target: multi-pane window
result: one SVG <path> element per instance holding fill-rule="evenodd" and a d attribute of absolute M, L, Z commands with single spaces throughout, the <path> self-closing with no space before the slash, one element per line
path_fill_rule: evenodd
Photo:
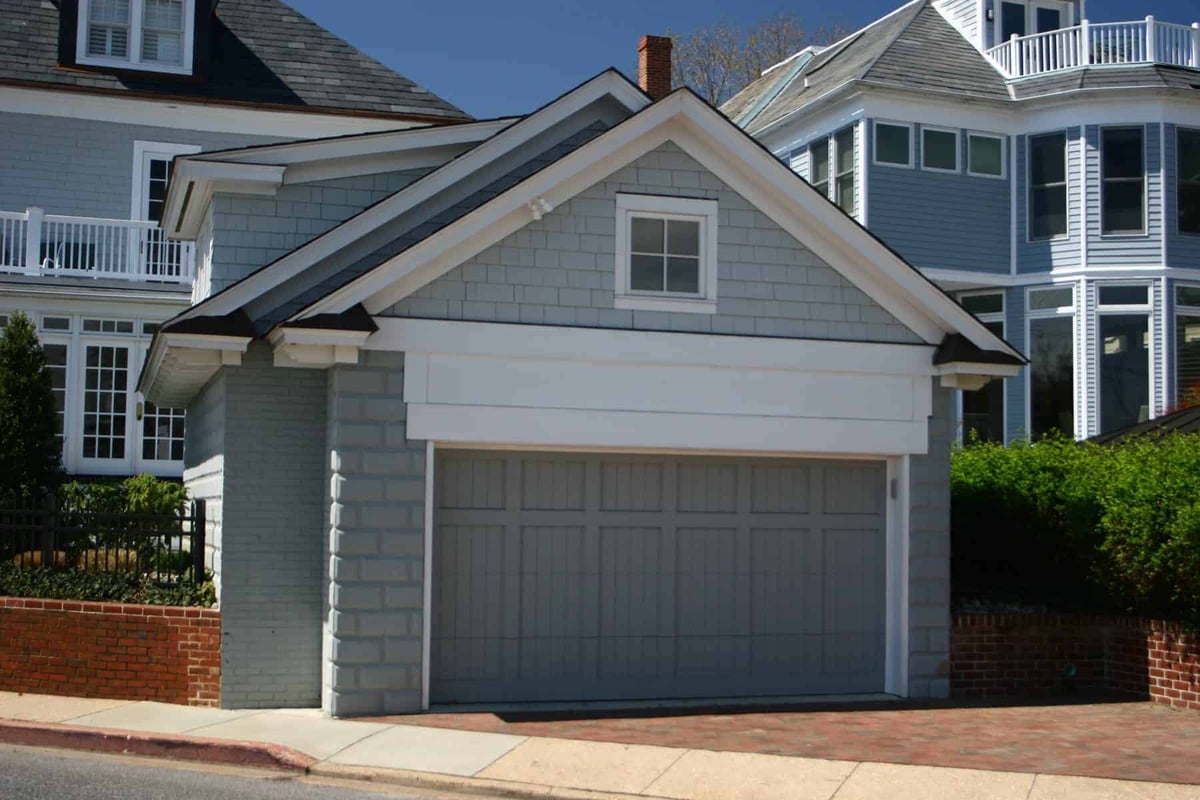
<path fill-rule="evenodd" d="M 1150 310 L 1149 287 L 1144 285 L 1102 285 L 1098 287 L 1098 327 L 1099 373 L 1098 377 L 1100 433 L 1104 433 L 1147 420 L 1150 415 Z"/>
<path fill-rule="evenodd" d="M 1005 177 L 1004 141 L 1002 137 L 984 134 L 969 133 L 967 137 L 967 167 L 969 175 L 992 177 Z"/>
<path fill-rule="evenodd" d="M 1005 381 L 995 378 L 980 390 L 961 393 L 962 440 L 966 444 L 977 442 L 1003 442 L 1005 433 L 1004 414 Z M 960 299 L 961 306 L 980 318 L 991 332 L 1002 338 L 1005 333 L 1003 292 L 964 295 Z"/>
<path fill-rule="evenodd" d="M 838 206 L 851 215 L 856 214 L 855 159 L 855 132 L 853 127 L 849 127 L 839 132 L 834 136 L 835 166 L 835 173 L 834 178 L 836 195 L 834 199 Z"/>
<path fill-rule="evenodd" d="M 1176 295 L 1175 336 L 1174 346 L 1175 356 L 1175 376 L 1176 404 L 1180 406 L 1200 405 L 1200 286 L 1177 285 L 1175 291 Z"/>
<path fill-rule="evenodd" d="M 1143 129 L 1139 127 L 1103 128 L 1101 134 L 1102 234 L 1143 233 L 1145 229 L 1145 177 L 1143 143 Z"/>
<path fill-rule="evenodd" d="M 912 167 L 911 126 L 880 122 L 876 122 L 874 128 L 874 159 L 875 163 L 897 166 Z"/>
<path fill-rule="evenodd" d="M 921 129 L 922 153 L 921 163 L 923 169 L 936 171 L 957 172 L 959 168 L 959 137 L 957 131 L 925 127 Z"/>
<path fill-rule="evenodd" d="M 143 0 L 142 61 L 173 65 L 180 65 L 183 59 L 184 7 L 182 0 Z"/>
<path fill-rule="evenodd" d="M 809 162 L 810 184 L 822 194 L 829 198 L 830 181 L 829 144 L 828 138 L 823 138 L 811 144 L 809 152 Z"/>
<path fill-rule="evenodd" d="M 1178 222 L 1180 233 L 1200 234 L 1200 130 L 1179 129 L 1177 133 Z"/>
<path fill-rule="evenodd" d="M 165 207 L 168 186 L 173 169 L 173 160 L 169 159 L 151 158 L 148 164 L 148 172 L 146 176 L 147 208 L 147 220 L 155 222 L 161 222 Z"/>
<path fill-rule="evenodd" d="M 1048 289 L 1031 289 L 1028 293 L 1029 320 L 1030 428 L 1031 438 L 1037 439 L 1049 433 L 1058 432 L 1070 436 L 1074 434 L 1074 382 L 1075 364 L 1073 340 L 1074 322 L 1074 295 L 1072 287 L 1057 287 Z"/>
<path fill-rule="evenodd" d="M 89 0 L 88 11 L 87 53 L 91 56 L 105 57 L 124 60 L 128 58 L 131 22 L 130 0 Z"/>
<path fill-rule="evenodd" d="M 83 396 L 84 406 L 82 439 L 84 459 L 123 459 L 125 454 L 130 347 L 117 345 L 88 345 L 85 350 L 84 387 Z"/>
<path fill-rule="evenodd" d="M 134 331 L 134 322 L 127 320 L 99 319 L 88 318 L 83 320 L 82 329 L 85 333 L 105 333 L 132 334 Z"/>
<path fill-rule="evenodd" d="M 1065 236 L 1067 232 L 1067 193 L 1066 136 L 1064 132 L 1029 137 L 1029 239 L 1036 240 Z"/>
<path fill-rule="evenodd" d="M 716 263 L 718 202 L 714 200 L 630 194 L 617 194 L 616 234 L 618 243 L 614 284 L 614 303 L 616 308 L 650 310 L 675 310 L 698 313 L 714 313 L 717 287 Z"/>
<path fill-rule="evenodd" d="M 177 460 L 183 460 L 185 414 L 184 409 L 162 408 L 148 401 L 143 404 L 142 431 L 142 457 L 147 460 Z"/>
<path fill-rule="evenodd" d="M 174 72 L 189 72 L 191 67 L 190 18 L 194 11 L 194 0 L 80 0 L 80 28 L 76 47 L 80 63 Z"/>
<path fill-rule="evenodd" d="M 634 292 L 643 292 L 696 295 L 700 292 L 700 222 L 691 220 L 634 216 L 631 221 L 630 289 Z"/>
<path fill-rule="evenodd" d="M 60 449 L 63 445 L 64 439 L 68 365 L 68 344 L 48 343 L 43 346 L 52 380 L 52 388 L 57 416 L 57 438 Z"/>

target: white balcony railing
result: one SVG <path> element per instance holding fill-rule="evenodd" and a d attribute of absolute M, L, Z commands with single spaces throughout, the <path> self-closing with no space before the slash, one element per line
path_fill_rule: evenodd
<path fill-rule="evenodd" d="M 0 212 L 0 272 L 27 274 L 120 279 L 134 281 L 187 284 L 192 282 L 195 266 L 195 243 L 168 240 L 161 229 L 153 222 L 50 215 L 37 208 L 31 208 L 23 212 Z"/>
<path fill-rule="evenodd" d="M 1026 36 L 1014 36 L 1008 41 L 988 50 L 986 54 L 1007 78 L 1020 78 L 1079 67 L 1142 64 L 1161 64 L 1200 69 L 1200 23 L 1185 25 L 1158 22 L 1152 16 L 1140 21 L 1093 24 L 1084 19 L 1079 26 Z"/>

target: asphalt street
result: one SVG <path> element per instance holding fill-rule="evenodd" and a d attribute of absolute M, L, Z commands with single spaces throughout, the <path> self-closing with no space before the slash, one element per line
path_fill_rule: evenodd
<path fill-rule="evenodd" d="M 288 774 L 74 752 L 0 745 L 0 800 L 385 800 L 454 800 L 455 795 L 385 787 L 362 788 L 345 784 L 295 777 Z"/>

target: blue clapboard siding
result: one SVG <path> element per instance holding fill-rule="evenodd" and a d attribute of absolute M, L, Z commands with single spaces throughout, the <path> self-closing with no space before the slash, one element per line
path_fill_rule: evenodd
<path fill-rule="evenodd" d="M 868 178 L 868 228 L 917 267 L 1008 274 L 1010 261 L 1010 180 L 968 176 L 962 163 L 958 174 L 944 173 L 874 164 L 872 159 L 874 126 L 868 119 L 865 155 Z M 960 161 L 965 163 L 965 137 L 960 130 Z M 914 126 L 914 136 L 919 145 L 920 126 Z"/>
<path fill-rule="evenodd" d="M 1067 168 L 1068 234 L 1065 238 L 1028 242 L 1028 135 L 1016 136 L 1018 189 L 1017 196 L 1017 237 L 1018 271 L 1022 273 L 1045 272 L 1051 269 L 1078 266 L 1080 253 L 1080 216 L 1079 211 L 1081 199 L 1080 182 L 1081 133 L 1079 127 L 1067 128 Z"/>
<path fill-rule="evenodd" d="M 1026 424 L 1026 382 L 1028 378 L 1028 368 L 1021 370 L 1017 376 L 1006 379 L 1005 406 L 1006 428 L 1006 436 L 1009 441 L 1024 438 L 1028 435 Z M 1005 339 L 1021 352 L 1027 352 L 1025 316 L 1025 291 L 1023 287 L 1012 287 L 1007 290 L 1005 301 L 1006 318 Z"/>
<path fill-rule="evenodd" d="M 1200 268 L 1200 235 L 1191 235 L 1181 234 L 1179 230 L 1178 203 L 1178 126 L 1168 123 L 1165 128 L 1163 165 L 1166 177 L 1164 189 L 1166 193 L 1166 215 L 1165 226 L 1167 238 L 1167 263 L 1169 267 L 1184 268 Z"/>
<path fill-rule="evenodd" d="M 1162 201 L 1163 184 L 1161 171 L 1162 157 L 1159 124 L 1144 125 L 1145 161 L 1145 172 L 1147 180 L 1147 226 L 1145 234 L 1112 236 L 1102 236 L 1101 127 L 1093 125 L 1086 126 L 1087 219 L 1088 235 L 1088 265 L 1093 266 L 1155 265 L 1161 263 L 1162 233 L 1163 226 Z"/>

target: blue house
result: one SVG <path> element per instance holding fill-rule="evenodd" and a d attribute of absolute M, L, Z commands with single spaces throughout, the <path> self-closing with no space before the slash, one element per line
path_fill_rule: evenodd
<path fill-rule="evenodd" d="M 994 440 L 1040 436 L 1056 429 L 1082 439 L 1160 415 L 1195 396 L 1200 385 L 1200 27 L 1153 19 L 1101 23 L 1087 19 L 1084 0 L 915 0 L 826 48 L 808 48 L 769 70 L 722 106 L 728 116 L 1030 358 L 1032 366 L 1020 375 L 958 396 L 959 435 Z"/>

